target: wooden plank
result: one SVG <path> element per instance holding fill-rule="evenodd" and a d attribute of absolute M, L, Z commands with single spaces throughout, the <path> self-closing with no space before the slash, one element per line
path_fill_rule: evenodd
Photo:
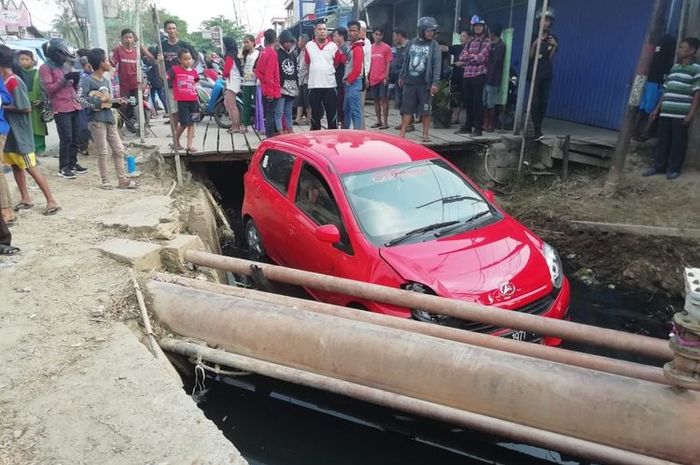
<path fill-rule="evenodd" d="M 605 168 L 609 168 L 611 163 L 610 159 L 602 159 L 581 154 L 570 151 L 569 161 L 572 162 Z M 561 159 L 561 156 L 558 158 Z M 554 156 L 551 158 L 555 158 Z"/>
<path fill-rule="evenodd" d="M 658 236 L 677 237 L 689 239 L 700 239 L 700 229 L 694 228 L 687 228 L 665 227 L 632 224 L 616 223 L 608 223 L 585 221 L 571 221 L 571 223 L 585 227 L 604 231 L 617 232 L 650 236 Z"/>

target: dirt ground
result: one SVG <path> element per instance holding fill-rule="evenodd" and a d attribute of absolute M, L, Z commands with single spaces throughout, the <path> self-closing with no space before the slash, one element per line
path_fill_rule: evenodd
<path fill-rule="evenodd" d="M 236 450 L 206 418 L 180 386 L 161 368 L 125 324 L 137 330 L 135 297 L 129 283 L 131 269 L 102 256 L 94 247 L 106 239 L 125 233 L 98 225 L 95 216 L 112 208 L 151 195 L 166 195 L 172 179 L 158 179 L 146 172 L 139 180 L 141 188 L 137 191 L 101 190 L 94 156 L 80 160 L 91 171 L 71 181 L 57 177 L 57 159 L 50 156 L 41 159 L 41 167 L 63 209 L 57 216 L 42 216 L 43 198 L 36 186 L 30 189 L 37 207 L 20 214 L 18 224 L 12 228 L 13 244 L 21 248 L 23 253 L 12 258 L 0 257 L 0 465 L 39 464 L 245 464 Z M 15 191 L 14 179 L 8 175 L 8 182 Z M 49 145 L 55 152 L 57 145 L 54 139 Z"/>
<path fill-rule="evenodd" d="M 646 236 L 600 231 L 575 225 L 571 221 L 586 221 L 680 228 L 700 228 L 700 171 L 688 170 L 677 180 L 669 181 L 663 176 L 644 178 L 640 175 L 649 164 L 649 153 L 630 155 L 617 195 L 610 196 L 605 193 L 603 187 L 607 171 L 574 165 L 572 175 L 567 183 L 562 183 L 558 177 L 532 177 L 522 186 L 500 197 L 503 205 L 509 212 L 531 228 L 544 239 L 557 247 L 562 257 L 568 260 L 581 278 L 637 289 L 641 288 L 651 292 L 661 292 L 674 297 L 684 296 L 684 286 L 681 275 L 683 266 L 700 266 L 700 241 L 667 236 Z"/>

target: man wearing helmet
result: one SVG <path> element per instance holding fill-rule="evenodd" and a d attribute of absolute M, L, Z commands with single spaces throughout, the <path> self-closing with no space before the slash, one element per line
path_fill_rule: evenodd
<path fill-rule="evenodd" d="M 401 110 L 402 119 L 400 136 L 405 137 L 406 129 L 411 123 L 412 115 L 417 114 L 421 115 L 423 129 L 422 142 L 426 143 L 430 142 L 429 131 L 432 97 L 437 91 L 441 73 L 441 54 L 438 43 L 434 39 L 438 26 L 436 20 L 431 17 L 421 17 L 418 22 L 419 36 L 411 40 L 406 48 L 406 56 L 399 75 L 399 84 L 402 88 L 403 100 Z"/>
<path fill-rule="evenodd" d="M 60 142 L 59 155 L 59 175 L 67 179 L 74 179 L 77 173 L 81 174 L 89 171 L 77 163 L 77 156 L 81 135 L 80 113 L 83 109 L 77 100 L 76 87 L 79 81 L 80 73 L 70 70 L 76 59 L 76 55 L 62 39 L 51 39 L 46 49 L 47 55 L 47 62 L 40 67 L 39 72 L 42 84 L 48 95 L 53 109 L 55 121 Z"/>
<path fill-rule="evenodd" d="M 484 87 L 488 70 L 489 55 L 491 50 L 491 44 L 486 32 L 486 26 L 485 21 L 475 14 L 471 19 L 473 36 L 464 48 L 460 55 L 458 63 L 464 65 L 463 94 L 463 103 L 467 113 L 467 120 L 457 133 L 470 133 L 477 137 L 482 135 L 484 109 L 483 100 Z"/>
<path fill-rule="evenodd" d="M 542 11 L 537 14 L 537 20 L 541 21 L 544 15 L 544 29 L 541 37 L 535 37 L 530 48 L 530 79 L 532 79 L 532 75 L 538 43 L 540 44 L 540 52 L 538 58 L 538 68 L 535 76 L 534 89 L 532 97 L 532 117 L 536 140 L 540 140 L 543 138 L 542 129 L 542 123 L 546 113 L 553 77 L 553 59 L 558 50 L 558 41 L 555 35 L 551 34 L 551 29 L 555 16 L 553 9 L 547 7 L 547 11 Z"/>

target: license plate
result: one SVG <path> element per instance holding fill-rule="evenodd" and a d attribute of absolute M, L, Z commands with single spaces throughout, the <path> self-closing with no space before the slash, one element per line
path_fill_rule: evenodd
<path fill-rule="evenodd" d="M 525 342 L 532 342 L 539 341 L 540 337 L 535 333 L 518 330 L 504 336 L 505 338 L 509 338 L 515 340 Z"/>

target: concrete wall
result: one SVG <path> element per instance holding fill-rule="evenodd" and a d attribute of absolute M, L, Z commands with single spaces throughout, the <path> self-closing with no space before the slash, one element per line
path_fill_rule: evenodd
<path fill-rule="evenodd" d="M 689 142 L 685 167 L 692 167 L 700 170 L 700 114 L 696 116 L 689 132 Z M 687 0 L 689 5 L 685 23 L 685 31 L 684 36 L 700 37 L 700 0 Z"/>

